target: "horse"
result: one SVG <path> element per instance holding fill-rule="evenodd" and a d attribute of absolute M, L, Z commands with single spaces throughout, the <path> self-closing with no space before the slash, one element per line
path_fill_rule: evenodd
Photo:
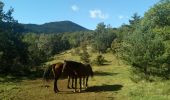
<path fill-rule="evenodd" d="M 54 91 L 55 93 L 59 92 L 57 84 L 57 81 L 62 74 L 63 64 L 62 62 L 58 62 L 58 63 L 53 64 L 47 67 L 48 68 L 44 71 L 43 78 L 43 79 L 47 81 L 49 76 L 52 70 L 54 77 Z"/>
<path fill-rule="evenodd" d="M 62 62 L 59 62 L 48 66 L 44 72 L 43 77 L 43 79 L 46 81 L 48 81 L 49 76 L 52 70 L 53 73 L 54 79 L 54 91 L 55 93 L 59 92 L 57 84 L 57 80 L 62 76 L 62 72 L 63 64 Z M 74 77 L 72 76 L 73 74 L 69 72 L 66 72 L 66 73 L 68 77 L 68 83 L 67 87 L 70 88 L 69 86 L 70 80 L 71 77 L 72 79 L 72 88 L 75 88 L 73 87 Z M 46 85 L 45 87 L 47 87 Z"/>
<path fill-rule="evenodd" d="M 89 76 L 93 77 L 93 73 L 92 68 L 90 64 L 84 64 L 84 67 L 87 69 L 83 71 L 84 75 L 82 78 L 82 84 L 83 82 L 82 87 L 82 88 L 85 88 L 85 90 L 88 86 L 88 80 Z M 75 86 L 73 86 L 75 78 L 74 78 L 70 76 L 68 76 L 68 86 L 66 87 L 70 88 L 70 78 L 72 78 L 72 85 L 71 83 L 73 89 Z M 86 87 L 84 87 L 84 86 L 85 86 Z"/>
<path fill-rule="evenodd" d="M 69 73 L 72 77 L 72 87 L 73 85 L 73 81 L 75 80 L 74 84 L 75 82 L 75 88 L 74 92 L 76 92 L 77 88 L 77 78 L 79 78 L 80 89 L 79 92 L 81 92 L 81 85 L 82 81 L 81 83 L 82 79 L 81 81 L 82 77 L 84 81 L 83 80 L 83 84 L 85 84 L 85 77 L 86 79 L 86 88 L 87 86 L 88 78 L 90 75 L 93 76 L 93 72 L 91 66 L 88 64 L 83 64 L 79 62 L 71 61 L 66 61 L 65 59 L 63 67 L 62 72 L 66 71 L 69 72 Z M 68 84 L 69 86 L 69 83 Z"/>

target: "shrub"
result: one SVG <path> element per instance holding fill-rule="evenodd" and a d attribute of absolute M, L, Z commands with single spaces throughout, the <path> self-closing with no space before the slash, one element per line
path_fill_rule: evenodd
<path fill-rule="evenodd" d="M 95 60 L 94 59 L 95 64 L 100 65 L 104 65 L 105 61 L 106 62 L 105 58 L 101 55 L 98 55 Z"/>

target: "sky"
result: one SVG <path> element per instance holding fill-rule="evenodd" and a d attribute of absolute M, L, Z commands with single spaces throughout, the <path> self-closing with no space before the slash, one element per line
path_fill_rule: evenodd
<path fill-rule="evenodd" d="M 41 24 L 49 22 L 62 21 L 68 20 L 78 24 L 86 28 L 91 29 L 96 29 L 96 25 L 101 22 L 103 22 L 107 25 L 109 24 L 113 27 L 119 27 L 123 24 L 128 24 L 129 19 L 133 16 L 134 13 L 138 13 L 138 15 L 143 16 L 146 11 L 150 8 L 156 3 L 160 1 L 158 0 L 0 0 L 3 1 L 5 5 L 4 10 L 7 11 L 10 7 L 14 8 L 14 11 L 13 16 L 19 23 L 23 23 L 27 24 L 28 23 L 37 24 Z"/>

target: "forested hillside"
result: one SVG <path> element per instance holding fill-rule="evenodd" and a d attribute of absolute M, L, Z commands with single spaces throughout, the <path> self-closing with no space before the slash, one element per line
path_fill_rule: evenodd
<path fill-rule="evenodd" d="M 77 24 L 70 21 L 61 21 L 59 22 L 51 22 L 40 25 L 34 24 L 21 24 L 24 26 L 25 30 L 25 32 L 29 32 L 40 33 L 56 33 L 71 32 L 81 31 L 85 31 L 89 30 Z"/>

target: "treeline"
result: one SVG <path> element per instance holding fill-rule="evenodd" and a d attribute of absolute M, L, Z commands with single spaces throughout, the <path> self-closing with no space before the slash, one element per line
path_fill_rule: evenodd
<path fill-rule="evenodd" d="M 142 80 L 140 79 L 145 79 L 151 81 L 159 79 L 169 79 L 170 77 L 170 1 L 168 0 L 162 0 L 156 4 L 151 8 L 144 14 L 144 17 L 141 17 L 136 14 L 135 13 L 131 20 L 129 20 L 130 25 L 123 25 L 119 28 L 118 29 L 118 37 L 115 41 L 114 40 L 112 45 L 114 52 L 116 52 L 117 53 L 119 57 L 126 61 L 126 62 L 132 66 L 132 70 L 133 74 L 132 79 L 135 81 Z"/>

